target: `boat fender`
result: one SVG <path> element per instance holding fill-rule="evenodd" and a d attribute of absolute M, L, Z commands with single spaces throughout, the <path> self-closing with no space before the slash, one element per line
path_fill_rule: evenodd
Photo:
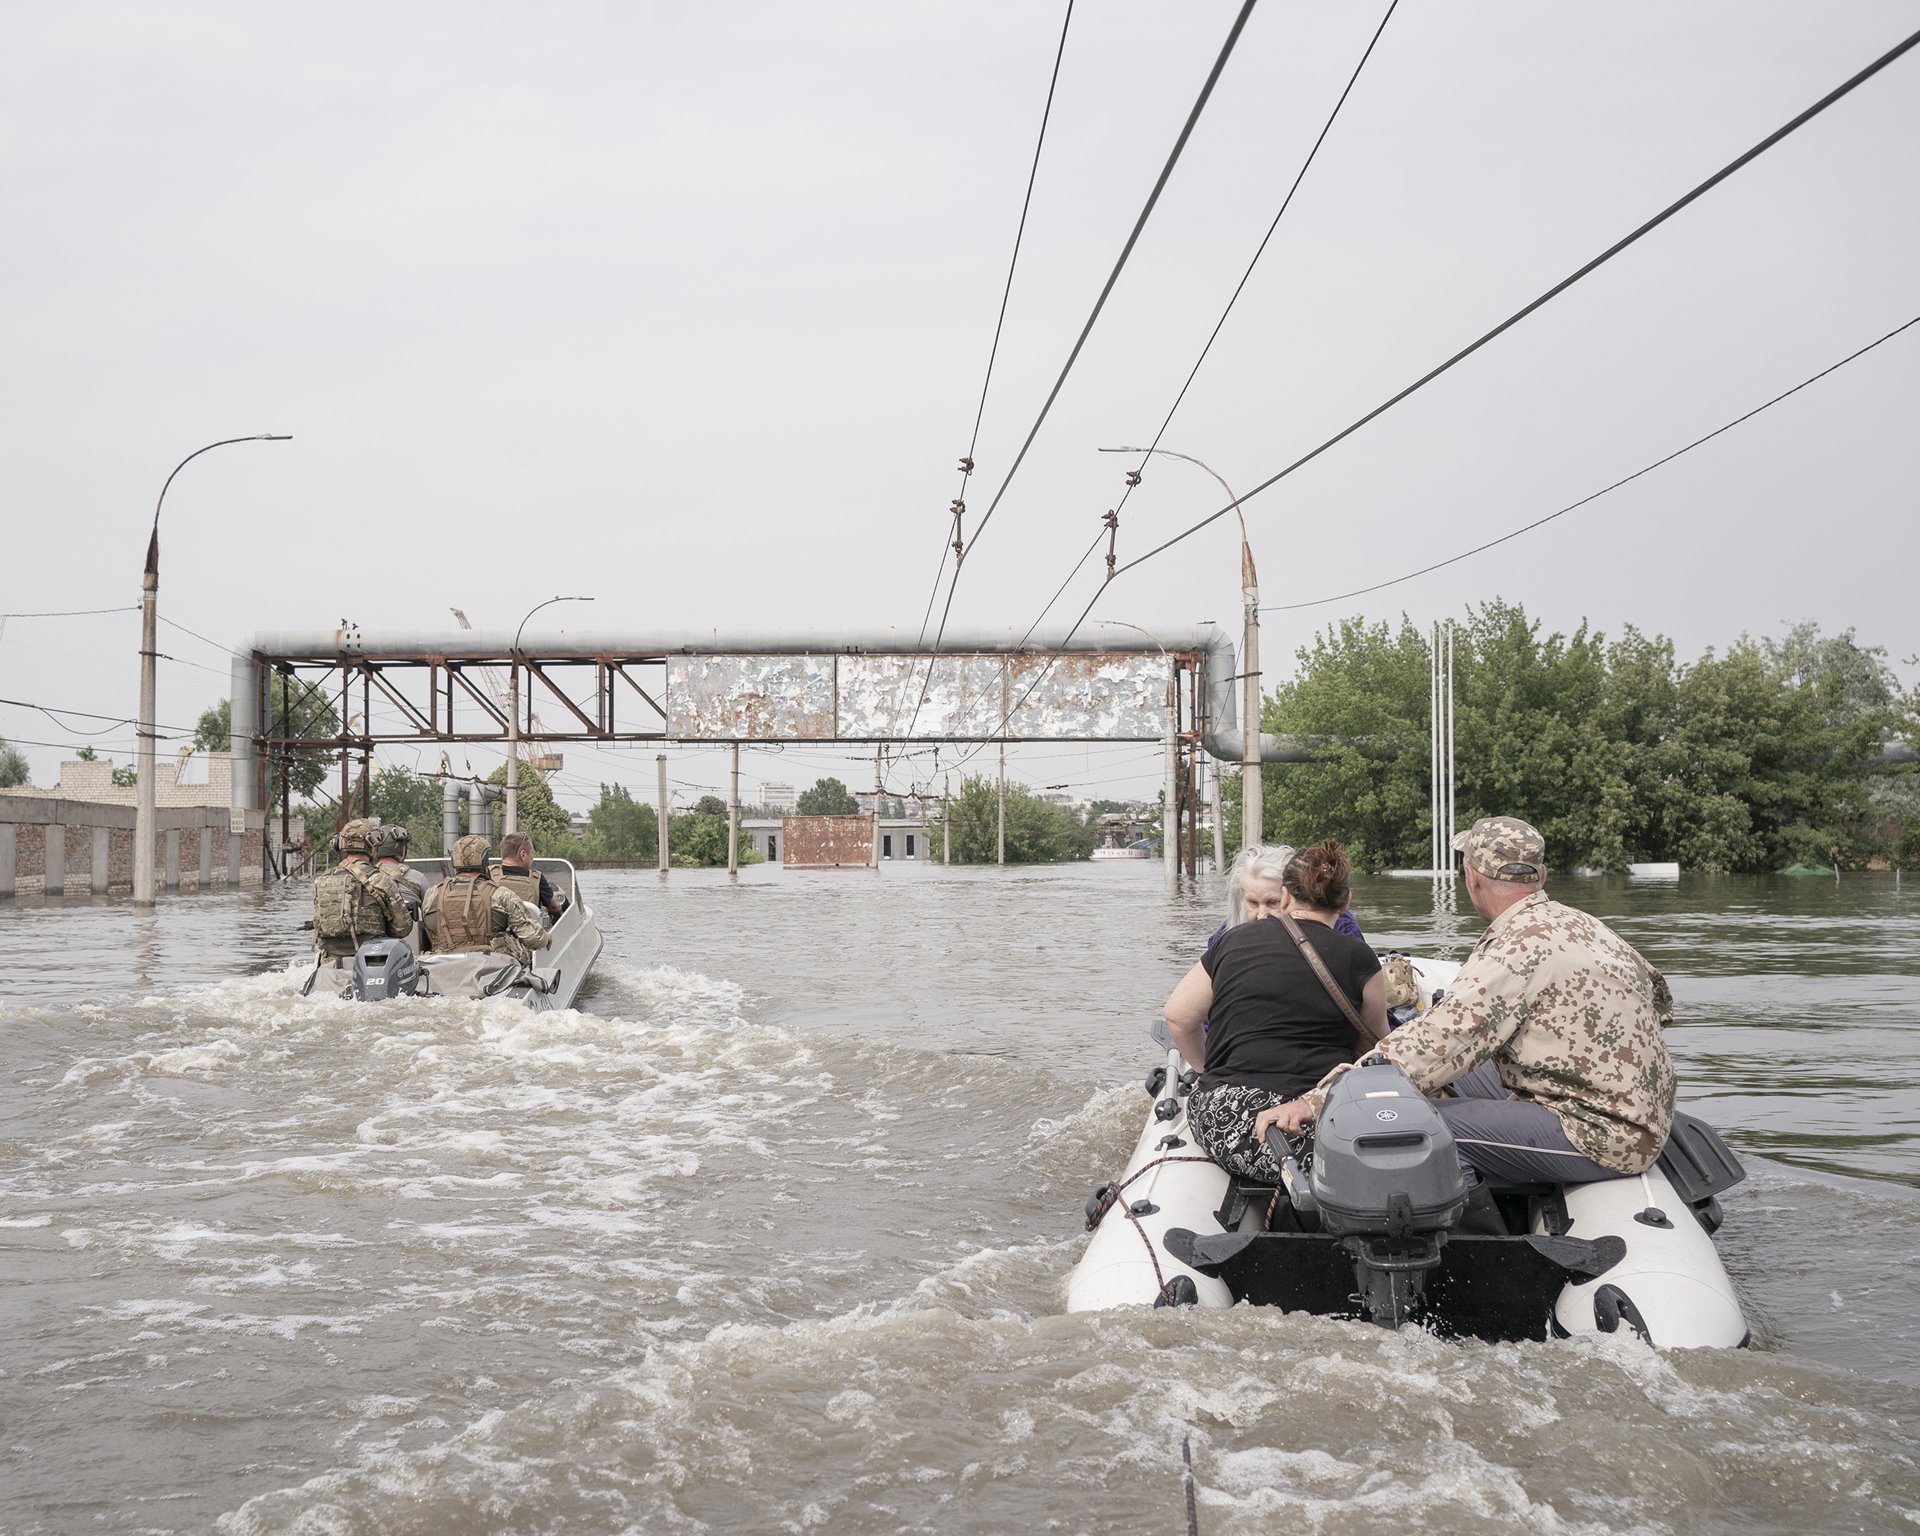
<path fill-rule="evenodd" d="M 1117 1200 L 1119 1192 L 1116 1184 L 1109 1182 L 1096 1188 L 1085 1204 L 1085 1226 L 1089 1232 L 1095 1230 L 1106 1213 Z"/>
<path fill-rule="evenodd" d="M 1597 1327 L 1601 1332 L 1612 1333 L 1617 1331 L 1622 1321 L 1627 1323 L 1643 1342 L 1651 1346 L 1653 1342 L 1650 1332 L 1638 1308 L 1627 1294 L 1616 1285 L 1602 1285 L 1594 1296 L 1594 1311 Z"/>
<path fill-rule="evenodd" d="M 1199 1302 L 1198 1290 L 1192 1277 L 1185 1275 L 1176 1275 L 1165 1284 L 1157 1295 L 1153 1305 L 1157 1309 L 1169 1307 L 1198 1306 Z"/>

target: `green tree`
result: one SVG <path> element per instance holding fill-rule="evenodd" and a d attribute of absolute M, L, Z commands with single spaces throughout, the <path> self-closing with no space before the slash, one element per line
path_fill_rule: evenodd
<path fill-rule="evenodd" d="M 1428 805 L 1428 648 L 1426 637 L 1403 617 L 1397 629 L 1353 619 L 1334 625 L 1297 653 L 1298 672 L 1263 702 L 1262 729 L 1319 744 L 1319 754 L 1312 763 L 1268 766 L 1262 774 L 1263 840 L 1303 844 L 1338 836 L 1361 868 L 1425 863 L 1430 824 Z M 1237 774 L 1221 781 L 1237 824 L 1241 785 Z"/>
<path fill-rule="evenodd" d="M 858 802 L 838 778 L 828 777 L 820 780 L 797 796 L 796 813 L 802 815 L 852 815 L 858 813 Z"/>
<path fill-rule="evenodd" d="M 1085 819 L 1063 807 L 1036 798 L 1025 789 L 1009 785 L 1006 795 L 1006 855 L 1008 863 L 1068 862 L 1090 856 L 1098 836 Z M 951 829 L 952 859 L 957 863 L 995 863 L 997 858 L 998 815 L 996 783 L 983 776 L 967 776 L 948 803 L 947 819 Z M 930 824 L 929 835 L 938 839 L 943 829 L 937 815 Z"/>
<path fill-rule="evenodd" d="M 30 768 L 25 756 L 19 749 L 0 737 L 0 790 L 30 783 Z"/>
<path fill-rule="evenodd" d="M 436 857 L 444 854 L 442 816 L 443 792 L 441 781 L 413 773 L 405 767 L 393 766 L 377 770 L 371 788 L 372 811 L 387 825 L 405 825 L 410 833 L 410 853 L 419 857 Z"/>
<path fill-rule="evenodd" d="M 523 762 L 518 776 L 516 813 L 519 828 L 533 840 L 536 856 L 568 856 L 558 850 L 573 846 L 570 814 L 556 802 L 543 775 Z M 506 766 L 504 762 L 489 775 L 489 782 L 504 786 L 506 779 Z"/>
<path fill-rule="evenodd" d="M 615 861 L 629 861 L 658 858 L 658 830 L 656 813 L 652 806 L 636 801 L 624 787 L 617 784 L 602 785 L 601 798 L 588 813 L 589 826 L 585 839 L 587 858 Z"/>
<path fill-rule="evenodd" d="M 339 716 L 316 684 L 275 673 L 269 688 L 269 716 L 265 724 L 267 736 L 285 739 L 323 739 L 339 734 Z M 270 793 L 276 794 L 282 764 L 286 766 L 288 783 L 295 798 L 310 799 L 332 772 L 337 760 L 326 748 L 269 749 L 266 755 Z M 193 739 L 196 750 L 231 751 L 231 699 L 224 699 L 199 715 Z"/>
<path fill-rule="evenodd" d="M 200 714 L 192 740 L 197 751 L 229 751 L 231 741 L 231 699 L 223 699 L 216 705 L 210 706 Z"/>
<path fill-rule="evenodd" d="M 711 794 L 700 797 L 693 809 L 696 814 L 703 815 L 725 817 L 729 814 L 727 803 L 716 796 Z"/>

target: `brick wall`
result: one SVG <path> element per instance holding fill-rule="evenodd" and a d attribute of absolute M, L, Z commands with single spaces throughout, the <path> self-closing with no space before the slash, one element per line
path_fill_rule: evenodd
<path fill-rule="evenodd" d="M 72 800 L 44 794 L 20 795 L 0 791 L 0 900 L 10 896 L 125 894 L 132 889 L 135 814 L 133 806 Z M 235 840 L 230 835 L 225 807 L 161 807 L 156 814 L 155 855 L 156 887 L 183 892 L 226 889 L 233 883 Z M 251 811 L 246 832 L 238 841 L 238 885 L 258 888 L 262 879 L 264 817 Z M 176 881 L 169 881 L 169 843 L 174 844 Z M 47 868 L 49 850 L 57 850 L 56 868 Z"/>

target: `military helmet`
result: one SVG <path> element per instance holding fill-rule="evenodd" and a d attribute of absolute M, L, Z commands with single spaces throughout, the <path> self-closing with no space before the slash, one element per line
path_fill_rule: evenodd
<path fill-rule="evenodd" d="M 379 830 L 377 846 L 379 858 L 396 858 L 403 859 L 407 857 L 411 834 L 406 826 L 398 824 L 382 825 Z"/>
<path fill-rule="evenodd" d="M 377 833 L 377 829 L 372 821 L 364 818 L 356 818 L 348 821 L 340 827 L 334 841 L 335 850 L 344 854 L 352 853 L 368 854 L 372 851 Z"/>
<path fill-rule="evenodd" d="M 460 838 L 454 843 L 451 856 L 452 868 L 457 871 L 477 871 L 484 870 L 491 847 L 488 837 L 478 834 L 469 834 Z"/>

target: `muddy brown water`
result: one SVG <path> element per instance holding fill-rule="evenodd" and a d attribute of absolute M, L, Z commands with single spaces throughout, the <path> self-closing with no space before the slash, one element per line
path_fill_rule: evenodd
<path fill-rule="evenodd" d="M 1753 1174 L 1726 1198 L 1722 1251 L 1757 1328 L 1754 1350 L 1655 1353 L 1625 1339 L 1491 1347 L 1273 1312 L 1061 1314 L 1086 1189 L 1122 1166 L 1145 1112 L 1146 1022 L 1220 915 L 1217 883 L 1168 899 L 1151 863 L 1000 872 L 890 866 L 881 875 L 614 871 L 585 877 L 609 946 L 578 1012 L 533 1018 L 511 1003 L 410 1002 L 380 1009 L 294 995 L 302 891 L 173 899 L 148 915 L 108 900 L 0 903 L 0 1528 L 8 1532 L 1183 1532 L 1182 1440 L 1191 1448 L 1202 1533 L 1914 1531 L 1920 1511 L 1920 891 L 1891 880 L 1567 880 L 1557 893 L 1610 920 L 1670 973 L 1684 1099 L 1722 1128 Z M 1354 905 L 1377 945 L 1460 955 L 1480 925 L 1436 907 L 1427 881 L 1363 881 Z"/>

